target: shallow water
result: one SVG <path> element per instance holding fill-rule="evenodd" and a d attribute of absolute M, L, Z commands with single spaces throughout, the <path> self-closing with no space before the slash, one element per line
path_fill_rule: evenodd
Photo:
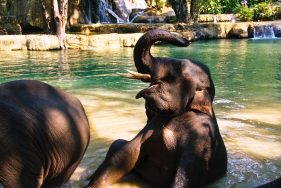
<path fill-rule="evenodd" d="M 266 39 L 260 40 L 242 39 L 240 40 L 218 40 L 194 42 L 188 48 L 182 48 L 166 45 L 153 46 L 152 51 L 153 56 L 161 56 L 193 59 L 203 62 L 209 66 L 216 89 L 216 95 L 213 106 L 216 114 L 221 133 L 226 145 L 228 153 L 228 167 L 227 174 L 209 187 L 251 187 L 262 184 L 281 176 L 281 96 L 281 66 L 280 39 Z M 91 125 L 91 141 L 85 156 L 69 182 L 61 187 L 82 187 L 86 185 L 89 177 L 103 160 L 110 144 L 116 139 L 121 138 L 131 140 L 146 123 L 143 98 L 136 100 L 135 96 L 142 88 L 147 87 L 147 84 L 122 78 L 116 75 L 117 72 L 123 72 L 127 69 L 135 70 L 133 62 L 133 48 L 122 48 L 120 49 L 95 49 L 91 51 L 74 50 L 37 52 L 27 51 L 0 52 L 0 83 L 18 79 L 37 79 L 68 91 L 76 95 L 83 103 Z M 149 187 L 137 177 L 132 175 L 126 179 L 111 187 Z"/>

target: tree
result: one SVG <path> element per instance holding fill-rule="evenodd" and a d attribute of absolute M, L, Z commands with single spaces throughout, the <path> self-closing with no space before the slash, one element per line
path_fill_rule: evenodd
<path fill-rule="evenodd" d="M 44 28 L 45 32 L 50 33 L 56 33 L 57 36 L 59 40 L 61 50 L 66 48 L 65 34 L 65 30 L 67 21 L 67 18 L 68 0 L 55 0 L 49 1 L 45 0 L 41 0 L 41 2 L 44 18 L 43 16 L 44 24 Z M 49 9 L 48 2 L 53 4 L 52 5 L 52 9 Z M 53 19 L 51 16 L 53 12 Z"/>
<path fill-rule="evenodd" d="M 186 22 L 188 17 L 188 13 L 187 0 L 169 0 L 169 4 L 170 3 L 172 7 L 175 12 L 177 18 L 179 22 Z"/>

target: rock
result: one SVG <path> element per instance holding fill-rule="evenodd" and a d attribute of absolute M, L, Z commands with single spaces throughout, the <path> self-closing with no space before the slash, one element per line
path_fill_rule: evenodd
<path fill-rule="evenodd" d="M 14 35 L 22 34 L 22 30 L 20 24 L 16 21 L 16 17 L 14 16 L 0 16 L 0 34 L 3 35 L 3 34 Z"/>
<path fill-rule="evenodd" d="M 60 49 L 60 45 L 57 36 L 53 35 L 26 35 L 26 45 L 28 50 L 42 51 L 43 50 L 53 50 Z"/>
<path fill-rule="evenodd" d="M 129 14 L 128 10 L 126 6 L 126 4 L 124 0 L 113 0 L 112 4 L 113 2 L 112 8 L 111 8 L 113 12 L 115 12 L 120 19 L 124 22 L 128 22 L 129 20 Z"/>
<path fill-rule="evenodd" d="M 238 14 L 218 14 L 216 16 L 217 18 L 217 22 L 234 22 L 240 19 L 238 19 Z M 214 22 L 214 16 L 216 15 L 212 14 L 200 14 L 197 20 L 199 22 Z"/>
<path fill-rule="evenodd" d="M 277 37 L 281 37 L 281 24 L 274 24 L 273 27 L 274 33 L 276 38 Z"/>
<path fill-rule="evenodd" d="M 4 27 L 0 26 L 0 35 L 8 35 L 8 33 Z"/>
<path fill-rule="evenodd" d="M 22 35 L 0 35 L 0 51 L 5 50 L 25 50 L 27 49 L 26 42 L 26 36 Z"/>
<path fill-rule="evenodd" d="M 168 23 L 176 23 L 178 21 L 176 17 L 177 16 L 166 16 L 165 22 Z"/>
<path fill-rule="evenodd" d="M 129 21 L 132 22 L 134 18 L 139 17 L 137 16 L 141 16 L 145 14 L 145 9 L 135 8 L 133 9 L 132 10 L 132 11 L 129 16 Z"/>
<path fill-rule="evenodd" d="M 114 33 L 116 34 L 111 34 L 95 35 L 90 37 L 89 42 L 90 46 L 96 48 L 101 48 L 108 47 L 112 48 L 129 47 L 135 46 L 135 44 L 138 40 L 143 34 L 142 33 L 128 34 L 120 34 Z"/>
<path fill-rule="evenodd" d="M 131 23 L 173 23 L 177 21 L 177 19 L 173 10 L 174 9 L 168 8 L 159 9 L 153 8 L 148 8 L 146 9 L 132 9 L 132 11 L 129 17 Z"/>
<path fill-rule="evenodd" d="M 133 21 L 133 23 L 164 23 L 166 22 L 165 19 L 167 17 L 163 16 L 140 16 L 136 17 Z"/>
<path fill-rule="evenodd" d="M 175 26 L 172 24 L 163 24 L 163 25 L 158 27 L 158 29 L 166 30 L 171 32 L 175 32 L 176 30 Z"/>
<path fill-rule="evenodd" d="M 230 38 L 248 38 L 249 36 L 249 31 L 248 33 L 249 25 L 248 23 L 241 24 L 243 23 L 238 23 L 240 24 L 234 24 L 230 31 L 228 32 L 227 36 Z"/>
<path fill-rule="evenodd" d="M 135 46 L 136 41 L 143 35 L 143 33 L 153 29 L 163 29 L 171 32 L 180 37 L 186 37 L 191 41 L 203 39 L 232 38 L 250 38 L 254 36 L 254 27 L 261 27 L 263 32 L 265 28 L 271 29 L 275 34 L 276 37 L 281 36 L 281 22 L 252 22 L 250 23 L 243 22 L 239 23 L 230 23 L 186 24 L 182 23 L 172 24 L 140 24 L 94 24 L 77 26 L 76 31 L 84 34 L 67 34 L 66 37 L 67 48 L 74 49 L 85 49 L 87 50 L 97 48 L 110 48 L 131 47 Z M 0 50 L 48 50 L 59 49 L 59 45 L 58 38 L 54 35 L 0 35 Z"/>
<path fill-rule="evenodd" d="M 84 49 L 88 48 L 89 44 L 88 43 L 88 37 L 84 35 L 68 34 L 66 36 L 66 47 L 69 49 Z"/>

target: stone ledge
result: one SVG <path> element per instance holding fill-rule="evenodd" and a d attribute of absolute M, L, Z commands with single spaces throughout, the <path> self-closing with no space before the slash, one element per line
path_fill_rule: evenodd
<path fill-rule="evenodd" d="M 185 24 L 106 24 L 100 25 L 95 24 L 89 25 L 81 25 L 79 28 L 83 31 L 76 34 L 67 34 L 66 37 L 67 48 L 72 49 L 81 49 L 90 50 L 94 48 L 110 48 L 133 47 L 138 40 L 146 31 L 157 28 L 167 30 L 173 33 L 179 37 L 187 37 L 190 41 L 206 39 L 240 38 L 252 38 L 254 35 L 254 27 L 268 25 L 273 28 L 276 37 L 281 37 L 281 21 L 278 22 L 254 22 L 228 23 L 230 22 L 213 24 L 195 24 L 191 25 Z M 0 50 L 56 50 L 60 48 L 58 38 L 54 35 L 0 35 Z M 92 31 L 96 31 L 101 34 L 93 34 Z"/>
<path fill-rule="evenodd" d="M 57 37 L 54 35 L 0 35 L 0 50 L 32 50 L 36 51 L 36 50 L 40 51 L 41 50 L 55 50 L 60 49 L 59 41 Z"/>

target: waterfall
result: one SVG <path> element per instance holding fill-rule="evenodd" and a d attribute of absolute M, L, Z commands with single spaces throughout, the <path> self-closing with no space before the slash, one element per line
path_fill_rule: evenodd
<path fill-rule="evenodd" d="M 107 18 L 106 17 L 106 7 L 104 2 L 102 0 L 99 4 L 98 9 L 98 15 L 100 23 L 104 23 L 108 22 Z"/>
<path fill-rule="evenodd" d="M 134 20 L 140 16 L 142 15 L 138 14 L 134 17 L 133 18 L 130 22 L 131 23 L 133 23 Z"/>
<path fill-rule="evenodd" d="M 86 8 L 87 6 L 86 10 L 87 8 L 86 13 L 86 17 L 88 18 L 88 22 L 90 22 L 87 24 L 91 24 L 92 22 L 92 0 L 87 0 L 86 3 Z"/>
<path fill-rule="evenodd" d="M 132 11 L 132 9 L 137 8 L 142 9 L 146 9 L 147 7 L 145 0 L 134 0 L 136 1 L 130 0 L 114 0 L 110 3 L 107 2 L 110 0 L 99 0 L 97 4 L 97 9 L 95 14 L 97 17 L 95 22 L 106 23 L 116 22 L 117 23 L 129 23 L 129 16 Z M 92 15 L 91 8 L 89 7 L 96 6 L 91 4 L 93 4 L 93 0 L 87 0 L 87 6 L 86 13 L 90 15 L 91 13 Z"/>
<path fill-rule="evenodd" d="M 107 12 L 113 16 L 117 21 L 117 23 L 120 23 L 121 21 L 121 23 L 125 21 L 122 19 L 110 9 L 106 8 Z"/>
<path fill-rule="evenodd" d="M 257 26 L 254 26 L 254 38 L 274 38 L 276 37 L 274 31 L 273 26 L 271 25 L 261 25 Z"/>

